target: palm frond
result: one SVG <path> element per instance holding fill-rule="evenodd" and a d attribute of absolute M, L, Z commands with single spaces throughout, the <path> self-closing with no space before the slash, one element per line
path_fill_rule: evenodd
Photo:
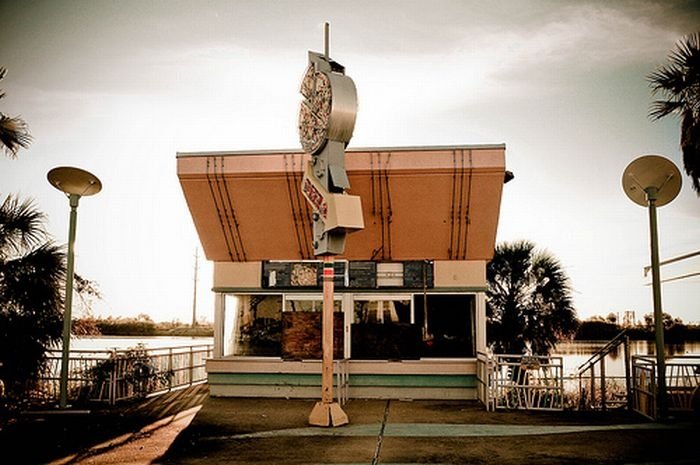
<path fill-rule="evenodd" d="M 47 242 L 28 253 L 19 257 L 0 263 L 0 295 L 0 308 L 4 309 L 11 308 L 22 314 L 34 315 L 39 320 L 44 316 L 59 313 L 63 302 L 62 290 L 65 277 L 65 254 L 60 246 Z"/>
<path fill-rule="evenodd" d="M 682 91 L 686 83 L 684 75 L 685 71 L 685 68 L 677 65 L 669 65 L 658 69 L 654 72 L 648 75 L 647 79 L 654 95 L 661 93 L 672 95 L 675 95 L 681 91 Z"/>
<path fill-rule="evenodd" d="M 700 196 L 700 118 L 695 117 L 689 112 L 684 115 L 681 128 L 681 147 L 683 154 L 683 158 L 684 170 L 691 179 L 695 192 Z"/>
<path fill-rule="evenodd" d="M 675 114 L 679 115 L 683 113 L 684 107 L 684 103 L 679 101 L 671 101 L 673 100 L 666 101 L 659 100 L 652 102 L 649 112 L 649 117 L 654 120 L 657 120 L 671 114 Z"/>
<path fill-rule="evenodd" d="M 11 158 L 15 158 L 20 148 L 27 148 L 31 142 L 32 138 L 29 132 L 25 121 L 18 117 L 10 117 L 0 113 L 0 144 L 4 152 Z"/>
<path fill-rule="evenodd" d="M 0 67 L 0 82 L 5 77 L 7 73 L 7 69 L 3 67 Z M 5 94 L 0 88 L 0 99 L 4 97 L 5 95 Z"/>
<path fill-rule="evenodd" d="M 669 63 L 665 66 L 661 67 L 647 77 L 653 95 L 661 95 L 664 99 L 653 102 L 649 111 L 649 117 L 655 120 L 673 114 L 681 117 L 681 130 L 680 145 L 683 152 L 684 171 L 690 176 L 694 191 L 700 196 L 700 32 L 683 37 L 676 45 L 676 48 L 671 52 L 668 59 Z"/>
<path fill-rule="evenodd" d="M 9 194 L 0 206 L 0 257 L 10 257 L 14 255 L 21 254 L 28 249 L 32 249 L 47 238 L 43 225 L 46 216 L 32 204 L 31 200 L 20 201 L 16 196 Z"/>

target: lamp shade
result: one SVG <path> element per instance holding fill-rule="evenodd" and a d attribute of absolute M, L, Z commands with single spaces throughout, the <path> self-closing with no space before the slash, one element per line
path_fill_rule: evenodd
<path fill-rule="evenodd" d="M 94 175 L 87 171 L 73 167 L 56 167 L 49 171 L 47 175 L 48 181 L 57 189 L 67 194 L 72 194 L 82 196 L 90 196 L 96 194 L 101 191 L 102 187 L 101 181 Z"/>
<path fill-rule="evenodd" d="M 646 207 L 648 202 L 647 197 L 647 189 L 656 188 L 656 206 L 663 206 L 674 200 L 680 191 L 682 182 L 680 172 L 674 163 L 664 157 L 656 155 L 647 155 L 638 158 L 631 162 L 624 171 L 622 178 L 622 186 L 625 193 L 634 203 Z"/>

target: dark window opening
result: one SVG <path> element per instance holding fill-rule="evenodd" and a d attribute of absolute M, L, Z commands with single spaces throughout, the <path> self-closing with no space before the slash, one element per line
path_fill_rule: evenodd
<path fill-rule="evenodd" d="M 475 357 L 475 300 L 473 295 L 427 295 L 427 301 L 422 294 L 415 294 L 414 301 L 415 322 L 420 329 L 422 344 L 420 357 L 435 358 Z"/>

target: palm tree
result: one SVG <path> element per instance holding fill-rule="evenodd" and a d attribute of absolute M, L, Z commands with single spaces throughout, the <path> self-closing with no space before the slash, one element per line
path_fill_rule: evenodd
<path fill-rule="evenodd" d="M 521 354 L 530 351 L 534 354 L 547 355 L 558 341 L 573 334 L 577 327 L 578 321 L 571 297 L 571 289 L 569 280 L 558 260 L 548 253 L 535 250 L 535 245 L 527 240 L 513 243 L 503 243 L 497 246 L 493 258 L 487 267 L 487 277 L 488 281 L 487 300 L 488 340 L 494 351 L 498 353 Z"/>
<path fill-rule="evenodd" d="M 671 114 L 681 117 L 681 130 L 680 143 L 683 154 L 684 171 L 690 176 L 695 191 L 700 197 L 700 32 L 686 36 L 678 42 L 669 57 L 670 63 L 647 76 L 654 95 L 661 94 L 664 100 L 657 100 L 651 106 L 650 117 L 656 120 Z"/>
<path fill-rule="evenodd" d="M 25 121 L 19 117 L 9 117 L 0 111 L 0 146 L 7 156 L 11 158 L 15 158 L 17 153 L 20 148 L 27 148 L 31 140 L 31 138 Z M 5 68 L 0 67 L 0 81 L 4 78 L 7 72 Z M 6 94 L 0 89 L 0 98 L 1 100 Z"/>
<path fill-rule="evenodd" d="M 47 362 L 45 352 L 60 341 L 62 332 L 62 290 L 65 277 L 65 255 L 62 248 L 50 242 L 44 228 L 44 214 L 35 208 L 30 201 L 20 202 L 14 195 L 9 195 L 0 206 L 0 377 L 4 382 L 10 398 L 21 398 L 26 389 L 31 388 Z"/>

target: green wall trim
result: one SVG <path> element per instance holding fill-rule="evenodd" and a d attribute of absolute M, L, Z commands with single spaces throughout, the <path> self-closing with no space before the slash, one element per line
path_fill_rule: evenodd
<path fill-rule="evenodd" d="M 215 293 L 234 294 L 251 294 L 280 295 L 285 293 L 302 294 L 318 294 L 323 290 L 320 286 L 316 288 L 260 288 L 221 286 L 210 289 Z M 397 287 L 382 287 L 378 288 L 337 288 L 335 293 L 344 294 L 350 293 L 355 294 L 385 294 L 389 293 L 402 294 L 423 294 L 422 289 Z M 463 293 L 468 294 L 481 293 L 485 292 L 488 288 L 483 286 L 465 286 L 461 287 L 434 287 L 427 290 L 427 294 Z"/>
<path fill-rule="evenodd" d="M 350 386 L 364 387 L 368 386 L 376 387 L 380 386 L 401 387 L 456 387 L 467 388 L 476 387 L 476 375 L 394 375 L 372 374 L 359 374 L 357 375 L 350 375 Z"/>
<path fill-rule="evenodd" d="M 356 374 L 350 376 L 349 383 L 351 387 L 397 387 L 420 388 L 474 388 L 477 384 L 475 375 L 422 375 Z M 208 382 L 213 385 L 263 385 L 302 386 L 321 386 L 321 374 L 268 373 L 209 373 Z"/>

